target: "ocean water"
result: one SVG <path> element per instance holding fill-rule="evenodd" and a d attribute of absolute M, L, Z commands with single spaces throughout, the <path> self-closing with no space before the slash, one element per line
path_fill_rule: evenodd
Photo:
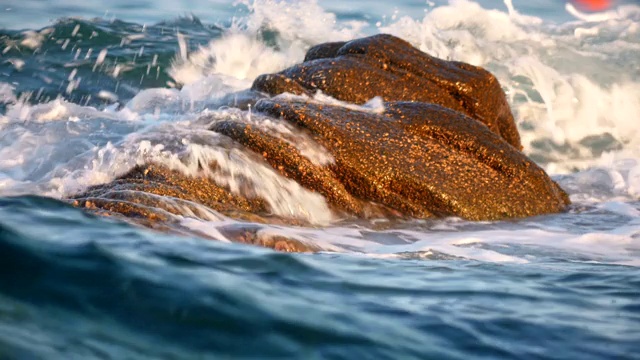
<path fill-rule="evenodd" d="M 639 359 L 640 347 L 640 3 L 617 0 L 609 10 L 594 13 L 562 1 L 338 1 L 110 1 L 67 1 L 3 0 L 0 11 L 0 359 L 212 359 L 225 358 L 368 359 L 578 359 Z M 377 33 L 392 33 L 433 55 L 483 66 L 498 76 L 512 107 L 526 152 L 568 192 L 573 203 L 565 213 L 497 222 L 471 222 L 459 219 L 348 222 L 335 218 L 322 197 L 302 189 L 235 150 L 225 148 L 219 135 L 206 130 L 212 120 L 230 118 L 266 126 L 274 133 L 292 131 L 276 123 L 264 125 L 258 113 L 220 106 L 226 94 L 248 88 L 257 75 L 274 72 L 301 61 L 308 47 L 327 41 L 347 40 Z M 180 225 L 203 234 L 203 238 L 165 234 L 82 212 L 63 200 L 93 185 L 108 182 L 140 163 L 153 160 L 192 175 L 198 161 L 222 156 L 230 159 L 219 181 L 232 185 L 237 174 L 253 181 L 254 190 L 266 198 L 276 214 L 303 218 L 314 226 L 261 225 L 260 233 L 289 236 L 324 249 L 317 254 L 293 254 L 229 242 L 218 229 L 240 223 L 205 208 L 206 219 L 179 215 Z M 318 163 L 332 161 L 304 138 L 299 145 Z"/>

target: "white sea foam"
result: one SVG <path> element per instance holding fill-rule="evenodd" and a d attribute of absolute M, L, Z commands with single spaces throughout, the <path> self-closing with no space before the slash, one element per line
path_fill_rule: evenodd
<path fill-rule="evenodd" d="M 599 207 L 604 211 L 609 211 L 631 220 L 624 225 L 604 230 L 582 233 L 574 231 L 571 227 L 532 221 L 521 221 L 516 229 L 497 223 L 479 223 L 474 230 L 466 229 L 471 223 L 455 219 L 444 220 L 433 226 L 416 230 L 371 230 L 359 227 L 328 227 L 320 229 L 259 225 L 263 232 L 295 239 L 318 246 L 326 251 L 339 252 L 389 258 L 430 259 L 443 259 L 458 258 L 490 262 L 528 263 L 538 261 L 548 261 L 549 257 L 555 256 L 578 262 L 596 262 L 636 266 L 640 266 L 638 237 L 640 236 L 640 210 L 618 202 L 607 202 Z M 214 236 L 225 223 L 195 221 L 191 219 L 186 219 L 181 223 L 186 227 Z"/>
<path fill-rule="evenodd" d="M 17 100 L 14 90 L 16 89 L 11 85 L 9 84 L 4 82 L 0 82 L 0 104 L 6 104 L 15 103 Z"/>
<path fill-rule="evenodd" d="M 190 84 L 206 76 L 214 74 L 229 76 L 248 81 L 248 85 L 257 75 L 275 72 L 301 61 L 308 48 L 321 42 L 347 40 L 362 35 L 361 30 L 367 23 L 353 21 L 338 23 L 334 14 L 327 12 L 318 5 L 316 1 L 303 1 L 297 2 L 266 0 L 256 0 L 251 2 L 240 1 L 250 9 L 250 16 L 234 23 L 221 38 L 213 40 L 205 46 L 187 56 L 182 56 L 176 60 L 169 73 L 179 83 Z M 261 37 L 267 32 L 273 32 L 276 47 L 268 46 Z"/>
<path fill-rule="evenodd" d="M 168 72 L 176 81 L 182 84 L 190 84 L 200 80 L 203 76 L 214 75 L 223 75 L 242 80 L 247 80 L 246 85 L 250 85 L 250 80 L 263 73 L 268 73 L 285 67 L 294 63 L 296 59 L 290 58 L 286 54 L 277 51 L 267 46 L 257 38 L 257 34 L 244 33 L 237 29 L 232 29 L 221 38 L 213 40 L 207 45 L 194 52 L 190 53 L 188 59 L 179 58 Z"/>
<path fill-rule="evenodd" d="M 560 185 L 570 194 L 571 198 L 574 202 L 585 203 L 589 203 L 600 202 L 609 200 L 630 201 L 635 201 L 640 200 L 640 160 L 636 159 L 626 159 L 618 160 L 611 156 L 603 156 L 599 164 L 582 171 L 579 171 L 563 177 L 559 180 Z"/>

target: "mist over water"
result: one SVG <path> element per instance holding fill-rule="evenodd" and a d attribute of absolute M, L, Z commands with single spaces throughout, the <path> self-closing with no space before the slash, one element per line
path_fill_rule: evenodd
<path fill-rule="evenodd" d="M 330 358 L 514 357 L 570 358 L 589 353 L 595 358 L 632 358 L 639 349 L 640 309 L 640 132 L 640 5 L 621 1 L 605 12 L 586 13 L 558 1 L 513 2 L 456 0 L 448 2 L 357 2 L 256 0 L 236 2 L 178 3 L 113 2 L 111 10 L 96 3 L 51 2 L 45 10 L 30 1 L 9 2 L 0 13 L 0 216 L 1 273 L 0 294 L 0 358 L 180 358 L 258 355 Z M 485 67 L 497 76 L 512 107 L 526 153 L 539 164 L 568 192 L 574 205 L 565 213 L 501 222 L 469 222 L 458 219 L 348 222 L 332 213 L 324 198 L 285 178 L 226 137 L 208 130 L 214 122 L 232 119 L 250 124 L 292 144 L 315 164 L 332 163 L 325 150 L 293 126 L 252 111 L 225 106 L 230 94 L 249 88 L 257 75 L 279 71 L 302 60 L 307 49 L 321 42 L 347 40 L 379 33 L 395 34 L 431 55 Z M 219 229 L 239 223 L 203 206 L 200 217 L 178 216 L 181 225 L 219 241 L 165 235 L 85 214 L 59 200 L 114 179 L 140 164 L 153 161 L 190 175 L 210 177 L 238 192 L 247 187 L 266 200 L 274 214 L 307 220 L 313 227 L 259 225 L 262 234 L 285 235 L 324 249 L 317 255 L 285 254 L 229 243 Z M 203 173 L 197 164 L 216 160 L 221 171 Z M 371 99 L 366 111 L 381 111 L 380 99 Z M 313 101 L 340 103 L 318 93 Z M 117 296 L 120 306 L 104 299 Z"/>

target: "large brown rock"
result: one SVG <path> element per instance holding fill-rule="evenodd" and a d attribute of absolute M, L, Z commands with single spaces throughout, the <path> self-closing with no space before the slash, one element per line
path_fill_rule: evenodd
<path fill-rule="evenodd" d="M 297 94 L 311 94 L 319 90 L 337 99 L 361 105 L 376 96 L 380 96 L 386 101 L 407 101 L 433 103 L 458 111 L 482 122 L 516 148 L 521 149 L 520 138 L 508 104 L 498 81 L 492 74 L 482 68 L 459 62 L 441 60 L 422 52 L 403 40 L 390 35 L 382 34 L 351 41 L 321 44 L 309 49 L 304 62 L 275 74 L 261 75 L 254 82 L 252 89 L 274 95 L 286 92 Z"/>
<path fill-rule="evenodd" d="M 345 190 L 355 198 L 377 202 L 412 217 L 457 216 L 474 220 L 490 220 L 528 216 L 561 211 L 568 202 L 566 195 L 537 165 L 481 123 L 461 113 L 439 105 L 416 102 L 392 102 L 386 104 L 386 110 L 380 114 L 307 101 L 303 99 L 276 98 L 257 102 L 256 109 L 276 117 L 281 117 L 311 131 L 317 141 L 330 151 L 336 162 L 327 167 Z M 257 151 L 273 152 L 269 149 L 255 147 L 243 138 L 250 135 L 245 131 L 223 132 Z M 286 175 L 304 184 L 294 169 Z M 335 206 L 344 203 L 343 198 L 336 198 Z M 274 163 L 285 163 L 277 155 Z"/>
<path fill-rule="evenodd" d="M 386 34 L 342 43 L 321 44 L 309 50 L 304 62 L 277 73 L 258 77 L 248 93 L 255 98 L 242 100 L 245 105 L 255 102 L 253 109 L 267 116 L 268 121 L 284 120 L 306 134 L 330 153 L 334 161 L 326 164 L 315 163 L 291 142 L 268 131 L 268 127 L 253 126 L 241 118 L 217 119 L 210 129 L 232 139 L 283 176 L 293 180 L 305 188 L 323 195 L 335 213 L 356 218 L 399 217 L 419 218 L 457 216 L 472 220 L 491 220 L 522 217 L 562 211 L 569 202 L 567 195 L 545 172 L 522 153 L 518 132 L 504 95 L 495 77 L 483 69 L 462 63 L 440 60 L 419 51 L 403 40 Z M 207 219 L 207 208 L 220 214 L 254 224 L 269 223 L 304 225 L 304 221 L 274 216 L 267 202 L 251 193 L 234 193 L 207 177 L 192 177 L 156 164 L 138 166 L 111 183 L 94 187 L 72 198 L 75 204 L 101 214 L 117 216 L 164 231 L 194 233 L 180 226 L 179 218 L 185 216 Z M 226 226 L 218 230 L 235 241 L 272 247 L 283 251 L 318 251 L 318 247 L 298 239 L 267 235 L 256 225 Z M 362 107 L 323 103 L 309 97 L 318 91 L 348 103 L 362 104 L 379 95 L 384 101 L 384 109 L 374 110 Z M 211 173 L 216 171 L 216 164 L 201 164 Z M 275 96 L 286 92 L 304 96 Z"/>

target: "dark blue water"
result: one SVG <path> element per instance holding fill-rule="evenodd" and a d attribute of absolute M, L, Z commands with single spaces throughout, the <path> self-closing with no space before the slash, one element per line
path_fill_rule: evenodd
<path fill-rule="evenodd" d="M 0 199 L 0 358 L 15 359 L 68 358 L 151 358 L 174 359 L 201 358 L 365 358 L 388 359 L 463 358 L 636 359 L 640 348 L 640 269 L 622 266 L 581 264 L 550 258 L 528 264 L 499 264 L 460 260 L 388 260 L 337 254 L 300 255 L 279 253 L 254 247 L 163 235 L 88 215 L 58 201 L 35 196 Z"/>

